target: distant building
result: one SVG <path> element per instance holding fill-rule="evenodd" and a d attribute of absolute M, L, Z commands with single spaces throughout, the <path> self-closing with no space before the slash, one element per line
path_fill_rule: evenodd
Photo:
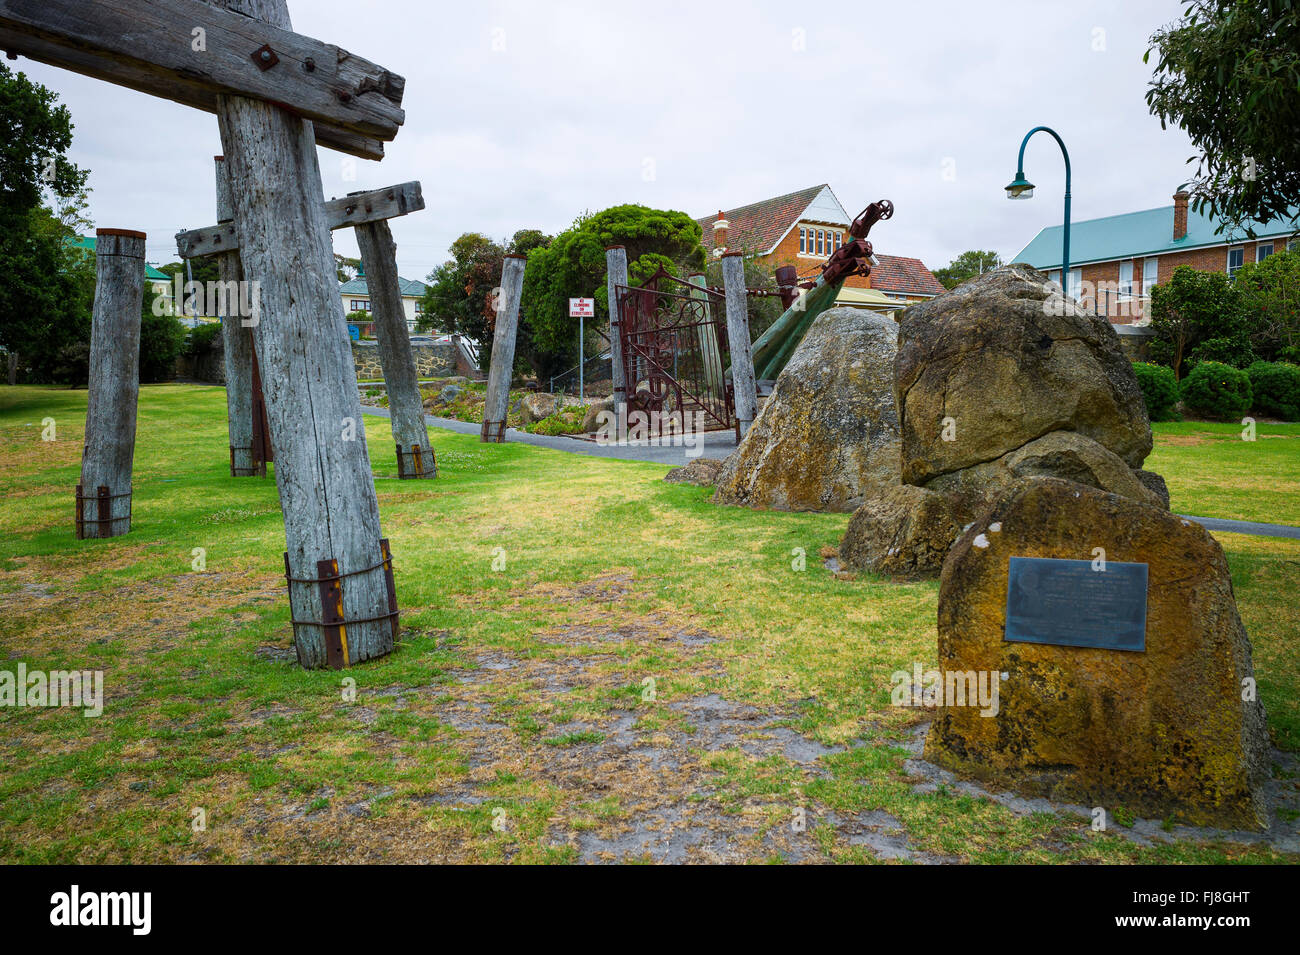
<path fill-rule="evenodd" d="M 346 319 L 351 324 L 358 324 L 352 320 L 354 313 L 361 312 L 374 314 L 363 267 L 355 278 L 342 284 L 340 290 Z M 408 333 L 415 331 L 417 321 L 424 314 L 421 300 L 427 288 L 423 282 L 398 277 Z M 373 336 L 373 322 L 366 322 L 359 332 L 364 337 Z"/>
<path fill-rule="evenodd" d="M 794 266 L 802 279 L 816 276 L 818 268 L 834 250 L 851 240 L 847 232 L 852 220 L 828 184 L 823 184 L 696 220 L 703 230 L 703 243 L 715 258 L 730 250 L 749 253 L 771 269 L 787 265 Z M 872 258 L 872 271 L 870 277 L 853 276 L 847 279 L 837 302 L 865 307 L 888 307 L 889 301 L 904 305 L 941 295 L 945 289 L 918 258 L 875 254 Z M 851 295 L 852 290 L 873 290 L 876 295 Z"/>
<path fill-rule="evenodd" d="M 1294 210 L 1291 219 L 1248 224 L 1257 235 L 1252 240 L 1243 229 L 1215 234 L 1222 220 L 1189 209 L 1189 194 L 1180 187 L 1169 206 L 1071 223 L 1069 294 L 1087 307 L 1116 324 L 1146 323 L 1151 287 L 1168 280 L 1179 265 L 1232 275 L 1248 261 L 1260 261 L 1281 249 L 1300 247 L 1298 209 Z M 1013 259 L 1047 272 L 1054 282 L 1061 282 L 1062 224 L 1045 228 Z"/>

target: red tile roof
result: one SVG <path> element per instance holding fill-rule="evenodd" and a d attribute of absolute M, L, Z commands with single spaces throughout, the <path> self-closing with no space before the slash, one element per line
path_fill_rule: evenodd
<path fill-rule="evenodd" d="M 870 281 L 871 288 L 883 292 L 891 292 L 903 294 L 938 295 L 946 291 L 944 287 L 918 258 L 875 254 L 871 270 Z"/>
<path fill-rule="evenodd" d="M 730 250 L 767 254 L 827 185 L 820 184 L 806 189 L 723 212 L 724 217 L 728 222 L 727 245 Z M 717 214 L 697 219 L 703 230 L 702 242 L 706 249 L 714 248 L 714 224 Z"/>

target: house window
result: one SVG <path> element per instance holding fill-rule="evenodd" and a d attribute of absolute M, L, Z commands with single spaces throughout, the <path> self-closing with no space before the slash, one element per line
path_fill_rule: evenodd
<path fill-rule="evenodd" d="M 1069 276 L 1069 287 L 1066 291 L 1069 298 L 1078 302 L 1081 292 L 1081 269 L 1070 269 Z"/>
<path fill-rule="evenodd" d="M 806 228 L 799 228 L 799 253 L 805 254 L 807 250 L 806 245 Z"/>
<path fill-rule="evenodd" d="M 1227 258 L 1227 271 L 1230 277 L 1234 275 L 1243 267 L 1244 261 L 1244 247 L 1237 247 L 1228 249 Z"/>
<path fill-rule="evenodd" d="M 367 300 L 357 300 L 355 299 L 351 301 L 350 306 L 351 311 L 370 311 L 370 302 Z"/>
<path fill-rule="evenodd" d="M 1274 243 L 1261 243 L 1256 246 L 1256 261 L 1261 262 L 1266 258 L 1274 253 Z"/>
<path fill-rule="evenodd" d="M 1288 251 L 1296 250 L 1300 245 L 1300 239 L 1290 239 L 1287 246 Z"/>
<path fill-rule="evenodd" d="M 835 249 L 837 250 L 842 247 L 842 233 L 835 233 Z"/>
<path fill-rule="evenodd" d="M 1049 280 L 1059 286 L 1061 282 L 1061 274 L 1060 270 L 1055 270 L 1048 273 Z"/>
<path fill-rule="evenodd" d="M 1142 281 L 1144 294 L 1150 294 L 1150 289 L 1158 283 L 1158 257 L 1153 256 L 1149 256 L 1144 259 L 1143 266 L 1143 274 Z"/>
<path fill-rule="evenodd" d="M 1126 260 L 1119 263 L 1119 282 L 1118 293 L 1121 298 L 1128 298 L 1132 296 L 1133 292 L 1133 260 Z"/>

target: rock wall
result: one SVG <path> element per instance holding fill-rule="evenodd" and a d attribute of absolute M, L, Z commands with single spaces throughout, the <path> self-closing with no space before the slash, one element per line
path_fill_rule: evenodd
<path fill-rule="evenodd" d="M 455 376 L 460 373 L 457 363 L 457 350 L 453 342 L 412 344 L 412 351 L 419 378 L 438 378 Z M 358 380 L 373 379 L 382 380 L 383 376 L 377 344 L 372 341 L 352 342 L 352 350 Z"/>

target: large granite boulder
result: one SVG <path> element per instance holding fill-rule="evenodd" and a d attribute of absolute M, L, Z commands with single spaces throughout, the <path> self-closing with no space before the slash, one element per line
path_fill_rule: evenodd
<path fill-rule="evenodd" d="M 1150 473 L 1134 471 L 1116 454 L 1082 434 L 1070 431 L 1053 431 L 993 460 L 937 476 L 928 482 L 927 488 L 949 495 L 966 520 L 974 519 L 991 500 L 1022 478 L 1037 476 L 1061 478 L 1157 506 L 1168 508 L 1167 491 L 1164 499 L 1144 484 L 1140 475 Z"/>
<path fill-rule="evenodd" d="M 891 319 L 863 310 L 841 307 L 826 311 L 816 319 L 775 384 L 774 389 L 736 453 L 730 456 L 719 478 L 714 502 L 784 510 L 851 512 L 872 495 L 899 483 L 899 437 L 893 390 L 893 372 L 898 328 Z"/>
<path fill-rule="evenodd" d="M 1142 485 L 1137 477 L 1120 479 L 1109 456 L 1103 468 L 1095 446 L 1102 448 L 1132 471 L 1139 468 L 1153 447 L 1150 425 L 1136 377 L 1111 325 L 1066 299 L 1042 274 L 1027 266 L 1014 265 L 986 273 L 939 297 L 906 309 L 900 319 L 895 385 L 901 432 L 901 466 L 903 482 L 940 488 L 984 488 L 979 505 L 986 505 L 1020 476 L 1033 473 L 1085 481 L 1125 495 Z M 1014 467 L 1003 458 L 1037 440 L 1056 434 L 1051 451 L 1020 458 Z M 1064 451 L 1060 434 L 1072 433 L 1092 443 Z M 992 467 L 966 477 L 957 473 L 992 463 Z"/>
<path fill-rule="evenodd" d="M 840 560 L 846 567 L 898 578 L 912 578 L 938 575 L 951 545 L 961 532 L 951 501 L 946 495 L 911 485 L 899 485 L 865 501 L 853 514 L 839 549 Z"/>
<path fill-rule="evenodd" d="M 1270 767 L 1264 708 L 1243 689 L 1253 679 L 1252 648 L 1236 608 L 1229 572 L 1221 547 L 1203 527 L 1159 508 L 1062 480 L 1035 477 L 1019 483 L 954 543 L 942 570 L 938 616 L 938 668 L 946 673 L 1002 674 L 995 716 L 945 698 L 928 733 L 925 758 L 956 771 L 1031 794 L 1162 818 L 1172 816 L 1197 824 L 1257 828 L 1266 822 L 1262 789 Z M 1149 565 L 1144 652 L 1005 641 L 1010 556 L 1084 560 L 1094 573 L 1098 547 L 1107 561 Z"/>
<path fill-rule="evenodd" d="M 670 483 L 688 483 L 700 486 L 713 486 L 724 464 L 723 460 L 704 457 L 700 457 L 692 460 L 683 466 L 673 468 L 664 476 L 663 481 Z"/>
<path fill-rule="evenodd" d="M 522 423 L 526 425 L 540 421 L 556 413 L 565 404 L 561 396 L 542 392 L 534 392 L 523 396 L 521 400 L 520 415 Z"/>

